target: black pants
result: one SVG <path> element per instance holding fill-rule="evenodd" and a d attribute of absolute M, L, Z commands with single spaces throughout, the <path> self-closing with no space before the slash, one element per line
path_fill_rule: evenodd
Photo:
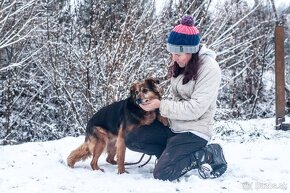
<path fill-rule="evenodd" d="M 153 172 L 154 178 L 164 180 L 169 180 L 171 181 L 177 179 L 183 175 L 188 171 L 197 167 L 197 161 L 195 158 L 194 153 L 199 150 L 207 144 L 206 140 L 197 136 L 192 133 L 188 132 L 182 133 L 174 133 L 167 127 L 158 121 L 154 121 L 151 125 L 147 125 L 136 129 L 128 134 L 125 139 L 126 146 L 131 150 L 143 153 L 150 155 L 155 155 L 158 159 L 158 161 Z"/>

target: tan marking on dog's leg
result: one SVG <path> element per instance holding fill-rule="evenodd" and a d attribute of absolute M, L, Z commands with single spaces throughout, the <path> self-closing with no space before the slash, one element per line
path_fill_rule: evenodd
<path fill-rule="evenodd" d="M 104 170 L 99 167 L 98 164 L 98 160 L 104 149 L 106 145 L 104 141 L 100 140 L 98 140 L 94 149 L 93 156 L 93 158 L 90 164 L 93 170 L 100 170 L 104 172 Z"/>
<path fill-rule="evenodd" d="M 159 114 L 158 113 L 157 118 L 164 126 L 169 126 L 169 122 L 168 118 L 164 117 Z"/>
<path fill-rule="evenodd" d="M 125 152 L 126 150 L 124 138 L 124 133 L 123 128 L 120 128 L 118 133 L 117 142 L 117 158 L 118 170 L 118 174 L 121 174 L 126 172 L 124 164 L 125 160 Z"/>
<path fill-rule="evenodd" d="M 97 135 L 97 138 L 95 142 L 96 143 L 93 150 L 93 158 L 90 164 L 93 170 L 100 170 L 104 172 L 104 170 L 99 167 L 98 164 L 98 160 L 100 156 L 104 150 L 106 146 L 106 142 L 108 137 L 107 136 L 107 132 L 106 134 L 105 130 L 100 127 L 96 127 L 96 129 L 94 131 L 94 135 Z"/>
<path fill-rule="evenodd" d="M 89 136 L 88 141 L 86 142 L 88 145 L 89 150 L 91 154 L 93 154 L 95 146 L 96 146 L 97 140 L 94 136 Z"/>
<path fill-rule="evenodd" d="M 107 145 L 107 155 L 108 153 L 106 160 L 109 163 L 113 165 L 116 165 L 117 163 L 116 159 L 115 161 L 116 151 L 116 140 L 117 140 L 115 136 L 111 135 L 109 135 L 109 137 Z"/>

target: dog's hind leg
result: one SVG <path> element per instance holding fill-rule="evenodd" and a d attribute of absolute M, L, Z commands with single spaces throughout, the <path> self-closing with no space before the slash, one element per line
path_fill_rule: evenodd
<path fill-rule="evenodd" d="M 100 127 L 96 127 L 94 131 L 94 136 L 96 136 L 96 139 L 93 151 L 93 158 L 90 164 L 93 170 L 100 170 L 104 172 L 104 170 L 99 167 L 98 164 L 98 160 L 100 156 L 104 150 L 106 146 L 106 142 L 108 141 L 108 137 L 106 131 Z"/>
<path fill-rule="evenodd" d="M 98 139 L 94 148 L 93 153 L 93 158 L 90 164 L 93 170 L 100 170 L 103 172 L 105 171 L 99 167 L 98 164 L 98 160 L 104 149 L 105 149 L 106 145 L 105 141 L 101 139 Z"/>
<path fill-rule="evenodd" d="M 76 149 L 71 152 L 67 159 L 67 163 L 69 167 L 73 168 L 76 162 L 78 162 L 78 161 L 87 159 L 91 154 L 91 152 L 89 150 L 89 143 L 85 142 L 83 144 Z"/>
<path fill-rule="evenodd" d="M 113 165 L 116 165 L 117 163 L 116 159 L 115 161 L 116 151 L 116 137 L 112 135 L 113 136 L 109 136 L 109 139 L 107 145 L 107 155 L 108 153 L 106 160 L 109 163 Z"/>

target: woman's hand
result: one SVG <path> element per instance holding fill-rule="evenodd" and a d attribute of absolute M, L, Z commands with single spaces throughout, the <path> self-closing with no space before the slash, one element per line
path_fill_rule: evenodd
<path fill-rule="evenodd" d="M 159 108 L 160 106 L 160 100 L 158 99 L 153 99 L 151 100 L 139 105 L 143 110 L 148 111 L 152 111 Z"/>

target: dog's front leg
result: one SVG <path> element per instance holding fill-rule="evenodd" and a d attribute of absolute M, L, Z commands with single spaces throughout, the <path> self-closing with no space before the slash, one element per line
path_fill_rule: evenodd
<path fill-rule="evenodd" d="M 124 133 L 123 128 L 120 128 L 118 133 L 117 142 L 117 160 L 118 170 L 118 174 L 121 174 L 127 172 L 125 173 L 129 173 L 125 170 L 124 161 L 125 163 L 125 153 L 126 149 L 124 137 Z"/>
<path fill-rule="evenodd" d="M 164 117 L 159 114 L 158 113 L 157 118 L 164 126 L 169 126 L 169 122 L 168 118 Z"/>

